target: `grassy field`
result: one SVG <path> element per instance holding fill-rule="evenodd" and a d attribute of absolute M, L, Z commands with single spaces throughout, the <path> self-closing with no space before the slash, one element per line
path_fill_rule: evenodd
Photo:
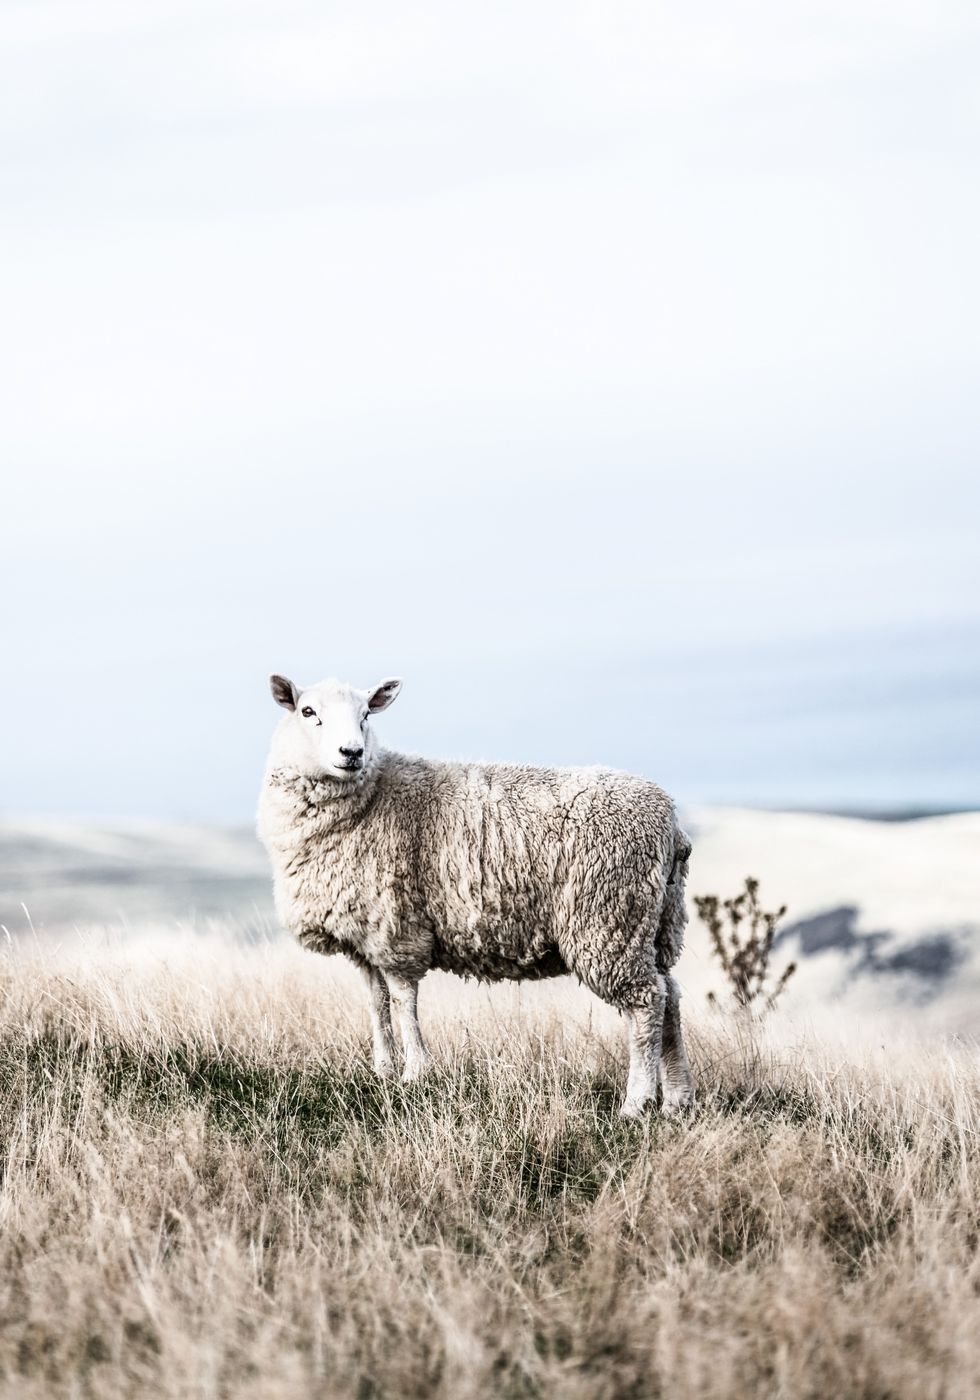
<path fill-rule="evenodd" d="M 488 993 L 447 979 L 423 988 L 422 1011 L 440 1067 L 423 1085 L 383 1087 L 369 1073 L 366 1013 L 355 984 L 332 963 L 283 945 L 250 948 L 175 937 L 150 947 L 8 948 L 0 958 L 2 1185 L 0 1189 L 0 1394 L 5 1396 L 346 1397 L 628 1396 L 965 1397 L 980 1394 L 980 1059 L 972 1046 L 845 1051 L 748 1039 L 730 1021 L 687 1007 L 700 1108 L 693 1120 L 627 1125 L 617 1119 L 626 1059 L 619 1025 L 575 988 L 545 987 Z"/>

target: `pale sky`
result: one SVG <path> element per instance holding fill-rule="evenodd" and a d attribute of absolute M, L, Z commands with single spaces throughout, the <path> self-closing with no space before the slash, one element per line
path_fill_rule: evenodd
<path fill-rule="evenodd" d="M 968 804 L 980 802 L 980 407 L 980 88 L 980 10 L 956 3 L 514 4 L 62 3 L 0 1 L 0 438 L 5 486 L 0 528 L 4 644 L 2 812 L 249 821 L 274 711 L 265 676 L 406 677 L 404 694 L 378 727 L 391 745 L 443 755 L 620 764 L 662 780 L 682 799 L 813 805 Z"/>

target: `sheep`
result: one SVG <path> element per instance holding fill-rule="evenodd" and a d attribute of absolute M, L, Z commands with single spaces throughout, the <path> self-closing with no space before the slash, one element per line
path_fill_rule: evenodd
<path fill-rule="evenodd" d="M 602 768 L 549 769 L 518 765 L 432 761 L 379 748 L 371 721 L 397 697 L 402 681 L 390 678 L 365 691 L 331 679 L 303 689 L 279 674 L 269 678 L 274 699 L 286 710 L 274 734 L 259 805 L 258 831 L 272 861 L 277 914 L 302 945 L 322 953 L 343 952 L 363 971 L 370 995 L 374 1069 L 383 1078 L 394 1074 L 393 1010 L 402 1035 L 405 1082 L 421 1076 L 432 1062 L 416 1016 L 418 984 L 431 968 L 487 980 L 547 978 L 572 973 L 600 998 L 625 1013 L 629 1027 L 629 1072 L 622 1115 L 633 1119 L 655 1104 L 661 1078 L 663 1112 L 675 1112 L 693 1104 L 693 1088 L 681 1031 L 678 985 L 670 973 L 681 951 L 685 921 L 684 884 L 691 847 L 665 791 L 641 777 Z"/>

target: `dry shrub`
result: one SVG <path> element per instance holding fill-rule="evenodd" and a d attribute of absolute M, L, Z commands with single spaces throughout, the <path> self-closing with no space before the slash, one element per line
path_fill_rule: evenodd
<path fill-rule="evenodd" d="M 747 876 L 742 893 L 725 901 L 714 895 L 695 897 L 694 902 L 699 917 L 708 931 L 711 947 L 728 981 L 736 1006 L 742 1011 L 771 1010 L 796 970 L 796 963 L 790 963 L 775 981 L 771 981 L 769 967 L 776 927 L 787 911 L 785 905 L 772 912 L 764 912 L 759 897 L 759 881 Z M 709 993 L 709 1000 L 715 1001 L 714 993 Z"/>

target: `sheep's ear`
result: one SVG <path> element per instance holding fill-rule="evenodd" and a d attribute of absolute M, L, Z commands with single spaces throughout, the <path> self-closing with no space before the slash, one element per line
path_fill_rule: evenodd
<path fill-rule="evenodd" d="M 287 678 L 274 673 L 270 678 L 270 685 L 272 696 L 278 704 L 291 711 L 295 710 L 299 694 L 297 687 Z"/>
<path fill-rule="evenodd" d="M 399 692 L 402 684 L 401 678 L 390 678 L 384 680 L 376 686 L 369 696 L 368 701 L 368 709 L 372 714 L 381 712 L 390 706 Z"/>

